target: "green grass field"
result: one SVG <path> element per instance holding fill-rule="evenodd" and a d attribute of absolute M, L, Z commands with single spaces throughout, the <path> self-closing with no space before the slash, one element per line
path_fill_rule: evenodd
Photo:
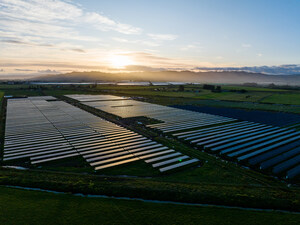
<path fill-rule="evenodd" d="M 225 101 L 205 100 L 201 100 L 197 101 L 190 101 L 190 105 L 191 104 L 199 105 L 201 106 L 222 107 L 236 108 L 241 109 L 252 110 L 273 111 L 283 112 L 292 113 L 300 113 L 300 105 L 295 106 L 289 105 L 281 105 L 275 104 L 261 103 L 243 102 L 229 101 Z M 186 104 L 189 104 L 189 102 L 186 102 Z"/>
<path fill-rule="evenodd" d="M 37 86 L 31 85 L 0 85 L 0 89 L 4 91 L 6 95 L 27 95 L 31 96 L 40 95 L 50 95 L 81 94 L 88 93 L 93 94 L 106 93 L 130 96 L 158 97 L 181 98 L 197 100 L 213 100 L 239 102 L 262 103 L 294 105 L 300 105 L 300 90 L 272 89 L 274 88 L 258 87 L 234 86 L 222 85 L 222 93 L 214 93 L 209 90 L 202 89 L 202 85 L 185 85 L 185 91 L 178 92 L 178 86 L 174 85 L 168 86 L 133 86 L 119 85 L 121 86 L 113 85 L 99 85 L 95 88 L 88 85 L 75 86 L 65 85 L 60 85 L 54 86 L 46 84 L 42 90 Z M 277 108 L 270 108 L 266 107 L 265 110 L 274 110 Z M 238 92 L 245 89 L 245 93 Z M 263 109 L 266 104 L 262 104 Z"/>
<path fill-rule="evenodd" d="M 277 104 L 287 104 L 296 105 L 300 105 L 300 93 L 287 93 L 285 94 L 279 93 L 275 94 L 274 94 L 261 101 L 262 102 Z"/>
<path fill-rule="evenodd" d="M 161 175 L 149 165 L 141 161 L 122 166 L 95 172 L 81 159 L 73 160 L 64 160 L 53 163 L 44 164 L 29 171 L 20 171 L 0 169 L 0 185 L 18 185 L 28 187 L 35 187 L 74 193 L 104 194 L 118 196 L 138 197 L 148 199 L 204 203 L 248 207 L 299 210 L 300 190 L 296 187 L 289 187 L 284 183 L 264 174 L 243 168 L 231 162 L 227 162 L 204 153 L 176 140 L 172 140 L 153 134 L 153 140 L 186 154 L 200 159 L 201 166 L 166 175 Z M 243 220 L 243 224 L 298 224 L 299 215 L 270 212 L 256 212 L 233 209 L 224 209 L 204 207 L 165 205 L 132 201 L 105 199 L 82 198 L 69 195 L 57 195 L 45 193 L 4 188 L 0 188 L 0 214 L 5 212 L 6 217 L 0 217 L 0 224 L 10 224 L 6 218 L 21 218 L 13 224 L 104 224 L 118 224 L 122 223 L 137 224 L 204 224 L 239 224 Z M 222 89 L 228 90 L 221 93 L 213 93 L 207 90 L 201 90 L 201 86 L 187 85 L 184 92 L 177 92 L 178 86 L 168 88 L 148 86 L 122 86 L 100 85 L 96 88 L 90 88 L 86 86 L 75 87 L 58 87 L 48 86 L 42 89 L 31 88 L 21 85 L 14 88 L 8 85 L 1 88 L 2 94 L 29 95 L 48 95 L 61 96 L 67 94 L 113 94 L 123 96 L 142 96 L 147 101 L 164 105 L 185 104 L 194 104 L 211 106 L 282 111 L 300 113 L 300 107 L 270 104 L 266 100 L 279 104 L 285 96 L 289 96 L 291 104 L 296 104 L 298 97 L 298 91 L 257 88 L 248 87 L 246 93 L 233 92 L 229 91 L 244 88 L 239 86 L 227 86 Z M 151 134 L 146 132 L 153 132 L 141 127 L 133 126 L 142 134 Z M 13 214 L 12 208 L 18 208 L 17 214 Z M 157 92 L 156 88 L 166 88 Z M 7 209 L 2 208 L 4 204 L 8 205 Z M 58 216 L 51 220 L 57 212 Z M 42 205 L 41 209 L 36 205 Z M 32 223 L 28 219 L 33 219 Z"/>
<path fill-rule="evenodd" d="M 2 104 L 4 93 L 5 92 L 0 92 L 0 109 Z"/>
<path fill-rule="evenodd" d="M 117 94 L 121 94 L 129 96 L 159 97 L 183 98 L 187 99 L 200 100 L 210 100 L 229 101 L 233 102 L 266 103 L 271 103 L 269 104 L 262 104 L 260 108 L 262 109 L 269 110 L 280 111 L 281 109 L 276 110 L 276 107 L 269 107 L 266 105 L 275 104 L 296 105 L 300 105 L 300 90 L 295 90 L 275 89 L 260 87 L 229 86 L 223 85 L 221 93 L 213 93 L 208 90 L 203 90 L 200 85 L 185 85 L 185 92 L 178 92 L 178 86 L 163 87 L 161 86 L 116 86 L 98 85 L 97 90 L 111 92 Z M 233 90 L 246 90 L 246 93 L 237 92 L 233 92 Z M 240 107 L 244 107 L 241 104 Z"/>
<path fill-rule="evenodd" d="M 3 100 L 4 92 L 0 92 L 0 154 L 2 157 L 1 153 L 2 155 L 3 141 L 2 142 L 4 135 L 4 126 L 5 126 L 4 124 L 5 122 L 3 117 L 4 111 L 3 107 L 4 109 Z"/>
<path fill-rule="evenodd" d="M 53 224 L 57 225 L 64 224 L 80 225 L 85 224 L 134 224 L 138 225 L 143 224 L 198 224 L 213 225 L 211 224 L 230 225 L 240 224 L 247 225 L 264 225 L 268 224 L 277 225 L 298 225 L 300 222 L 300 215 L 280 212 L 263 212 L 247 210 L 219 208 L 213 207 L 191 206 L 156 203 L 151 203 L 133 200 L 124 200 L 97 198 L 91 198 L 75 196 L 68 194 L 56 194 L 37 191 L 21 190 L 12 188 L 0 187 L 0 224 L 10 225 L 27 224 L 34 225 L 47 224 Z"/>

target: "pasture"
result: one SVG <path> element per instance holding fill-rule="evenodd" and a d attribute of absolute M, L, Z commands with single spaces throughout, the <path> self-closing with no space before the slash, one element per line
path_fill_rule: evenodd
<path fill-rule="evenodd" d="M 0 187 L 0 206 L 1 210 L 0 215 L 0 223 L 8 225 L 29 224 L 75 224 L 148 224 L 220 224 L 229 225 L 240 224 L 241 219 L 244 225 L 257 225 L 261 224 L 288 225 L 299 224 L 300 219 L 300 215 L 296 214 L 277 212 L 266 212 L 210 207 L 179 205 L 144 202 L 139 201 L 81 197 L 68 194 L 57 194 Z"/>
<path fill-rule="evenodd" d="M 68 103 L 93 114 L 102 117 L 111 122 L 119 124 L 134 132 L 141 134 L 155 142 L 175 151 L 200 160 L 200 165 L 166 175 L 162 175 L 150 165 L 142 161 L 138 161 L 120 166 L 94 171 L 85 160 L 78 158 L 63 159 L 38 165 L 29 166 L 30 171 L 15 171 L 0 170 L 0 184 L 38 187 L 75 193 L 87 191 L 91 193 L 104 194 L 112 194 L 119 196 L 141 197 L 150 199 L 222 204 L 238 206 L 264 207 L 296 210 L 299 206 L 299 191 L 297 187 L 288 188 L 286 184 L 259 172 L 242 167 L 234 162 L 226 161 L 195 148 L 179 140 L 163 136 L 152 130 L 138 124 L 138 121 L 126 122 L 114 116 L 81 104 L 70 101 Z M 207 90 L 201 90 L 201 86 L 186 85 L 185 91 L 178 91 L 178 86 L 174 86 L 167 90 L 155 90 L 158 86 L 116 86 L 106 85 L 94 87 L 80 86 L 81 87 L 63 86 L 58 87 L 47 85 L 42 88 L 33 88 L 25 85 L 17 86 L 15 89 L 7 85 L 2 90 L 4 94 L 29 95 L 53 95 L 66 101 L 62 95 L 77 94 L 108 94 L 120 96 L 141 97 L 142 101 L 165 105 L 177 104 L 182 106 L 191 105 L 205 105 L 221 107 L 245 108 L 249 109 L 258 106 L 258 109 L 265 109 L 273 111 L 290 111 L 297 112 L 298 107 L 291 105 L 281 105 L 260 103 L 258 98 L 280 93 L 287 95 L 298 91 L 269 89 L 257 88 L 249 88 L 247 93 L 230 92 L 229 89 L 242 88 L 229 86 L 227 91 L 220 93 L 213 93 Z M 252 93 L 253 97 L 251 101 L 240 101 L 244 95 Z M 62 110 L 67 110 L 66 104 L 59 106 Z M 231 101 L 217 100 L 221 98 L 227 98 Z M 29 167 L 21 161 L 18 165 Z M 197 86 L 199 92 L 194 91 Z M 94 179 L 101 179 L 100 183 Z"/>

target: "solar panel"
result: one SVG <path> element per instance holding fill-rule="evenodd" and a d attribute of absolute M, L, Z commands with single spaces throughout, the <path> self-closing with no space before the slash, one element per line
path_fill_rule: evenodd
<path fill-rule="evenodd" d="M 300 154 L 300 147 L 299 147 L 292 150 L 285 152 L 284 153 L 279 155 L 275 157 L 265 161 L 260 164 L 260 169 L 266 169 L 288 159 L 296 155 Z"/>
<path fill-rule="evenodd" d="M 286 179 L 287 178 L 289 178 L 290 179 L 295 177 L 299 175 L 300 173 L 300 165 L 297 166 L 287 171 Z"/>
<path fill-rule="evenodd" d="M 251 158 L 249 161 L 249 163 L 254 165 L 260 163 L 277 155 L 281 153 L 283 153 L 295 148 L 296 147 L 300 146 L 300 141 L 295 141 L 291 143 L 290 143 L 274 149 L 274 150 L 267 152 L 256 157 Z"/>
<path fill-rule="evenodd" d="M 185 159 L 187 159 L 190 157 L 186 156 L 181 156 L 183 157 L 179 157 L 168 160 L 161 162 L 153 164 L 151 165 L 154 167 L 159 167 L 175 162 L 180 162 Z"/>
<path fill-rule="evenodd" d="M 197 159 L 190 159 L 192 160 L 185 161 L 175 164 L 165 167 L 159 169 L 160 171 L 161 172 L 165 172 L 181 167 L 191 164 L 197 163 L 200 161 Z"/>
<path fill-rule="evenodd" d="M 283 162 L 273 167 L 272 172 L 275 173 L 279 173 L 292 167 L 300 163 L 300 155 L 297 155 L 297 156 Z"/>
<path fill-rule="evenodd" d="M 145 160 L 146 163 L 150 163 L 163 160 L 169 158 L 170 158 L 181 155 L 183 154 L 177 152 L 177 153 L 170 154 L 154 158 L 147 160 Z"/>

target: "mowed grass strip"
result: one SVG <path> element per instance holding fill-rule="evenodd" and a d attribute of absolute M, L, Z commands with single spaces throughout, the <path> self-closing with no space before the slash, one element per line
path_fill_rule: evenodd
<path fill-rule="evenodd" d="M 75 196 L 68 194 L 57 194 L 38 191 L 24 190 L 4 187 L 0 187 L 0 224 L 12 225 L 25 224 L 37 225 L 44 224 L 54 224 L 58 225 L 63 224 L 70 224 L 74 225 L 79 224 L 148 224 L 203 224 L 210 225 L 217 224 L 230 225 L 239 224 L 248 225 L 273 224 L 271 225 L 299 224 L 300 220 L 300 215 L 280 212 L 269 212 L 211 207 L 194 206 L 154 203 L 145 202 L 133 200 L 125 200 L 98 198 L 91 198 Z"/>
<path fill-rule="evenodd" d="M 298 93 L 281 93 L 273 94 L 273 95 L 266 98 L 261 101 L 261 102 L 266 103 L 283 104 L 300 105 L 300 92 Z"/>
<path fill-rule="evenodd" d="M 4 92 L 0 92 L 0 105 L 3 100 Z"/>

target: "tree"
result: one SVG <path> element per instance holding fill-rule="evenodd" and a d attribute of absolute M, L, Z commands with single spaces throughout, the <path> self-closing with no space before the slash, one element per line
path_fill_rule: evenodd
<path fill-rule="evenodd" d="M 183 92 L 184 90 L 184 85 L 179 85 L 179 87 L 178 91 L 179 91 Z"/>
<path fill-rule="evenodd" d="M 203 87 L 203 89 L 209 90 L 213 91 L 215 88 L 215 86 L 213 85 L 204 84 Z"/>

